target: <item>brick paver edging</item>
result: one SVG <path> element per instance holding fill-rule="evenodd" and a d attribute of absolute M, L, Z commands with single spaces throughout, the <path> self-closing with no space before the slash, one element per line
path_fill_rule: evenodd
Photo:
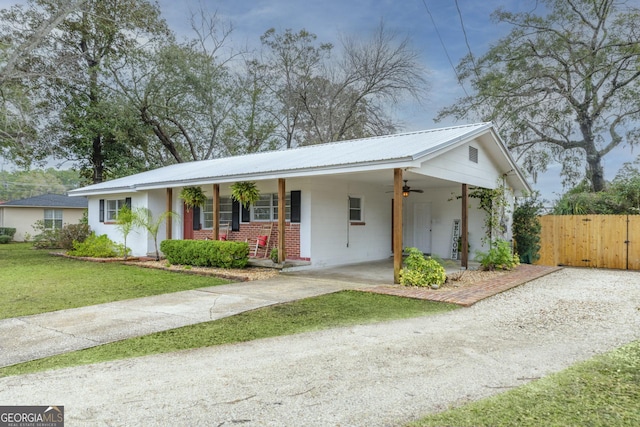
<path fill-rule="evenodd" d="M 434 290 L 429 288 L 417 287 L 409 287 L 398 285 L 384 285 L 361 290 L 370 292 L 404 297 L 451 303 L 467 307 L 481 300 L 518 286 L 551 273 L 561 270 L 562 267 L 531 265 L 527 264 L 522 264 L 515 268 L 511 273 L 481 282 L 475 284 L 461 289 L 442 289 Z"/>

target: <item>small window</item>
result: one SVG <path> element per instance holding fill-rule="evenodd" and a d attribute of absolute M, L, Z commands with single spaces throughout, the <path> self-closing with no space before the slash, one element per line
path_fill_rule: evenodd
<path fill-rule="evenodd" d="M 261 194 L 259 200 L 251 206 L 252 221 L 276 221 L 278 218 L 278 193 L 269 193 L 267 194 Z M 291 212 L 291 198 L 290 193 L 286 193 L 285 198 L 285 220 L 290 220 Z"/>
<path fill-rule="evenodd" d="M 474 147 L 469 146 L 469 160 L 475 163 L 478 163 L 478 149 Z"/>
<path fill-rule="evenodd" d="M 62 227 L 63 215 L 63 211 L 58 209 L 44 209 L 44 229 L 61 229 Z"/>
<path fill-rule="evenodd" d="M 359 222 L 363 221 L 362 198 L 358 197 L 349 197 L 349 220 L 352 222 Z"/>
<path fill-rule="evenodd" d="M 126 204 L 126 199 L 121 199 L 117 200 L 106 200 L 106 222 L 113 222 L 117 221 L 118 217 L 118 213 Z"/>
<path fill-rule="evenodd" d="M 219 206 L 219 224 L 227 223 L 231 223 L 232 219 L 232 201 L 231 197 L 220 197 Z M 203 211 L 203 224 L 205 229 L 213 229 L 213 199 L 207 199 Z"/>

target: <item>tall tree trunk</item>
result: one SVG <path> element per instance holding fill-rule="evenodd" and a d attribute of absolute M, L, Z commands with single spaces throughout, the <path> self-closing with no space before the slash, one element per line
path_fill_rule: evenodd
<path fill-rule="evenodd" d="M 604 172 L 602 164 L 602 156 L 596 151 L 595 153 L 591 153 L 587 152 L 587 177 L 591 183 L 591 191 L 596 192 L 602 191 L 605 189 L 605 185 Z"/>

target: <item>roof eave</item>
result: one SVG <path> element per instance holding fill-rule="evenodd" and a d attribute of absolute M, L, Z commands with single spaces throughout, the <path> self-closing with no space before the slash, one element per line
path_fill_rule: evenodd
<path fill-rule="evenodd" d="M 337 165 L 328 167 L 278 171 L 210 177 L 197 178 L 186 180 L 169 180 L 137 185 L 98 189 L 94 190 L 88 189 L 71 190 L 68 196 L 90 196 L 120 193 L 128 193 L 142 191 L 176 187 L 215 184 L 224 184 L 243 181 L 257 181 L 284 178 L 296 178 L 336 174 L 336 170 L 342 173 L 353 173 L 388 169 L 417 167 L 421 164 L 412 157 L 405 157 L 389 160 L 377 161 L 354 165 Z"/>

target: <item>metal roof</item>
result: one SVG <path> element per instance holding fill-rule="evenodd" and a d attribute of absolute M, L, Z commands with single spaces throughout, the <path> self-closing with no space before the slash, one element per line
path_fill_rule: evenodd
<path fill-rule="evenodd" d="M 2 207 L 32 207 L 55 208 L 87 208 L 88 202 L 86 198 L 70 197 L 65 195 L 53 194 L 46 194 L 28 198 L 10 201 L 0 205 Z"/>
<path fill-rule="evenodd" d="M 104 194 L 114 192 L 124 192 L 184 185 L 196 185 L 210 183 L 224 183 L 245 180 L 253 180 L 329 174 L 339 172 L 385 169 L 396 167 L 416 166 L 416 161 L 426 156 L 493 130 L 492 123 L 473 124 L 338 142 L 301 147 L 285 150 L 265 152 L 208 160 L 176 164 L 97 184 L 70 191 L 70 195 Z M 495 133 L 497 144 L 503 145 Z"/>

